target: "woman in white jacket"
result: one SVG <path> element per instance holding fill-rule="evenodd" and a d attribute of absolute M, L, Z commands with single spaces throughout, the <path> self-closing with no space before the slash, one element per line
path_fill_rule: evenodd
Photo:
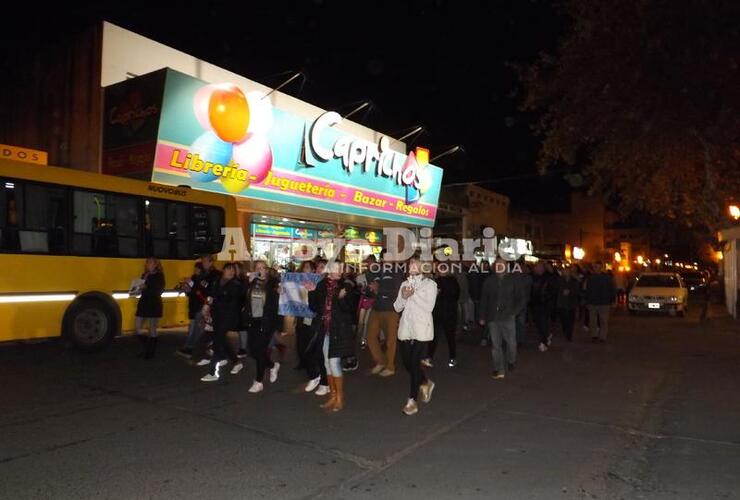
<path fill-rule="evenodd" d="M 407 415 L 412 415 L 418 412 L 417 397 L 421 391 L 422 402 L 428 403 L 431 399 L 434 383 L 426 377 L 421 362 L 427 354 L 429 343 L 433 340 L 434 332 L 432 312 L 437 298 L 437 286 L 434 280 L 429 278 L 425 275 L 423 267 L 432 265 L 421 262 L 418 257 L 412 257 L 407 263 L 408 278 L 401 284 L 397 298 L 394 303 L 395 310 L 401 314 L 398 332 L 399 347 L 404 366 L 410 375 L 410 387 L 409 398 L 402 411 Z"/>

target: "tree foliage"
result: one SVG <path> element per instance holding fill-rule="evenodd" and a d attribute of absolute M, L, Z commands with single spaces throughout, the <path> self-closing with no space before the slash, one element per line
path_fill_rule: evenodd
<path fill-rule="evenodd" d="M 736 0 L 565 0 L 562 6 L 572 22 L 555 55 L 542 54 L 537 61 L 520 72 L 527 91 L 524 108 L 540 112 L 537 130 L 542 136 L 541 167 L 562 163 L 582 167 L 589 177 L 593 188 L 614 199 L 625 214 L 637 211 L 667 218 L 692 226 L 715 228 L 723 219 L 727 202 L 740 194 L 740 3 Z"/>

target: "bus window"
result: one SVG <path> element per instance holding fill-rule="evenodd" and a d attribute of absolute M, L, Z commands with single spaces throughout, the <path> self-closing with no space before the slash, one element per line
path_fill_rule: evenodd
<path fill-rule="evenodd" d="M 146 254 L 160 258 L 179 258 L 188 259 L 192 257 L 189 246 L 188 237 L 189 228 L 188 205 L 184 204 L 159 200 L 145 200 L 145 207 L 146 220 L 145 225 L 145 244 Z"/>
<path fill-rule="evenodd" d="M 0 181 L 0 249 L 4 252 L 16 252 L 20 251 L 20 247 L 18 221 L 18 204 L 21 197 L 22 185 L 14 181 Z"/>
<path fill-rule="evenodd" d="M 193 206 L 193 253 L 199 255 L 216 253 L 220 251 L 222 246 L 223 238 L 221 234 L 221 229 L 224 224 L 224 214 L 222 209 L 211 207 Z"/>
<path fill-rule="evenodd" d="M 170 258 L 191 258 L 192 254 L 188 240 L 189 228 L 188 206 L 180 203 L 169 203 L 167 220 L 169 251 Z"/>
<path fill-rule="evenodd" d="M 25 187 L 25 198 L 27 202 L 24 210 L 22 227 L 20 233 L 22 251 L 60 254 L 66 253 L 67 211 L 66 190 L 62 188 L 29 183 Z"/>
<path fill-rule="evenodd" d="M 74 221 L 73 252 L 78 255 L 137 257 L 139 253 L 138 248 L 139 226 L 138 198 L 135 197 L 83 191 L 75 191 L 73 203 Z"/>
<path fill-rule="evenodd" d="M 67 212 L 66 189 L 34 183 L 28 183 L 13 181 L 3 181 L 0 197 L 0 248 L 4 251 L 30 253 L 45 253 L 62 254 L 66 253 Z"/>

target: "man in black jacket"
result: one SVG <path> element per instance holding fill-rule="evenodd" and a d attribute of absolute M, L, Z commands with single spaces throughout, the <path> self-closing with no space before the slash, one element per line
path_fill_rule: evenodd
<path fill-rule="evenodd" d="M 525 307 L 527 300 L 525 293 L 523 281 L 512 274 L 508 268 L 513 264 L 505 261 L 499 257 L 494 263 L 492 273 L 486 279 L 483 286 L 480 303 L 479 321 L 488 331 L 492 347 L 492 354 L 494 367 L 493 378 L 498 379 L 504 378 L 506 369 L 508 364 L 508 371 L 512 371 L 516 362 L 517 350 L 515 319 L 516 315 Z M 506 352 L 505 357 L 502 348 L 506 343 Z"/>
<path fill-rule="evenodd" d="M 601 263 L 593 263 L 593 273 L 586 280 L 584 290 L 585 301 L 589 314 L 589 329 L 591 333 L 592 341 L 596 343 L 604 343 L 607 339 L 609 316 L 610 310 L 615 301 L 616 295 L 616 289 L 613 277 L 608 274 L 603 272 Z"/>

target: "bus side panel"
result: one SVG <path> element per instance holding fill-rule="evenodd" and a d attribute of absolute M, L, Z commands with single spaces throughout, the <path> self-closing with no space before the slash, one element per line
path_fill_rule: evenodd
<path fill-rule="evenodd" d="M 132 280 L 141 276 L 145 259 L 35 255 L 18 255 L 0 254 L 0 265 L 5 271 L 0 294 L 61 294 L 95 292 L 111 295 L 128 291 Z M 0 341 L 59 336 L 61 333 L 64 314 L 72 300 L 57 302 L 33 302 L 0 304 Z M 173 327 L 187 324 L 187 297 L 164 298 L 164 315 L 160 323 L 164 327 Z M 191 275 L 194 262 L 187 260 L 162 260 L 167 290 L 174 290 L 178 283 Z M 116 300 L 121 311 L 122 329 L 127 332 L 133 329 L 137 298 L 125 298 Z"/>
<path fill-rule="evenodd" d="M 59 335 L 60 327 L 64 313 L 70 302 L 44 302 L 46 303 L 0 304 L 0 341 L 6 341 L 49 337 Z"/>

